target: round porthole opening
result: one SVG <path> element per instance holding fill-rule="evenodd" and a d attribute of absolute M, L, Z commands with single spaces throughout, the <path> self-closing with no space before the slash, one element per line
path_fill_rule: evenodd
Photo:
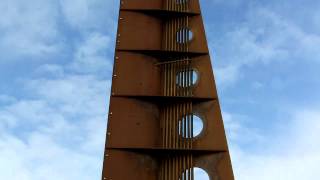
<path fill-rule="evenodd" d="M 189 28 L 185 27 L 184 27 L 180 29 L 179 29 L 176 34 L 176 39 L 177 43 L 182 44 L 189 43 L 193 38 L 193 33 Z"/>
<path fill-rule="evenodd" d="M 184 138 L 193 138 L 198 136 L 202 133 L 204 126 L 203 120 L 198 116 L 196 115 L 186 115 L 188 116 L 184 116 L 179 122 L 178 129 L 179 135 L 183 137 Z"/>
<path fill-rule="evenodd" d="M 192 69 L 191 70 L 181 71 L 176 74 L 176 84 L 181 87 L 188 87 L 192 86 L 196 84 L 199 78 L 198 72 L 196 70 Z"/>
<path fill-rule="evenodd" d="M 193 175 L 193 179 L 196 180 L 210 180 L 210 176 L 209 175 L 204 169 L 196 167 L 192 168 L 194 169 L 187 169 L 184 171 L 179 179 L 180 180 L 187 179 L 188 177 L 192 177 Z M 191 172 L 192 171 L 194 172 Z"/>
<path fill-rule="evenodd" d="M 210 180 L 210 178 L 208 174 L 205 170 L 201 168 L 195 167 L 194 169 L 193 167 L 194 173 L 194 180 Z"/>

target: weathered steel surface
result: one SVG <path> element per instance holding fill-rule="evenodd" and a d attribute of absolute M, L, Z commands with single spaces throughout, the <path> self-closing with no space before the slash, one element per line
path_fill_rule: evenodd
<path fill-rule="evenodd" d="M 214 78 L 198 0 L 121 0 L 114 65 L 106 141 L 102 180 L 194 180 L 193 167 L 199 167 L 205 170 L 212 180 L 234 180 L 232 169 Z M 193 137 L 194 115 L 199 116 L 203 122 L 203 131 L 197 136 Z"/>

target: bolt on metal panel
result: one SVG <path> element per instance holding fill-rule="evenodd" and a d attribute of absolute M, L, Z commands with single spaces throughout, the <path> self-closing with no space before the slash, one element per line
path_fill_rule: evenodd
<path fill-rule="evenodd" d="M 200 180 L 194 171 L 196 167 L 204 170 L 212 180 L 234 180 L 230 157 L 210 58 L 205 32 L 200 9 L 199 0 L 121 0 L 116 45 L 107 132 L 102 176 L 102 180 Z"/>

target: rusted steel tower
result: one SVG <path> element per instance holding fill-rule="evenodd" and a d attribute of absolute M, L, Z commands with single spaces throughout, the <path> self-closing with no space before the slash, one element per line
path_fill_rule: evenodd
<path fill-rule="evenodd" d="M 211 180 L 234 180 L 223 124 L 206 38 L 200 9 L 199 0 L 121 0 L 116 46 L 109 114 L 102 180 L 205 180 L 196 178 L 195 167 L 203 169 L 207 173 Z"/>

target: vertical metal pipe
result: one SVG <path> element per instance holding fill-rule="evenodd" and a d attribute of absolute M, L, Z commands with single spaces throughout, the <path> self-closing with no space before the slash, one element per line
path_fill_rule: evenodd
<path fill-rule="evenodd" d="M 176 125 L 176 129 L 175 127 L 176 133 L 176 147 L 178 150 L 179 146 L 179 105 L 178 103 L 175 107 L 177 108 L 175 108 L 176 110 L 176 115 L 175 119 L 176 121 L 175 120 Z"/>
<path fill-rule="evenodd" d="M 170 118 L 171 124 L 171 148 L 174 148 L 174 108 L 172 104 L 170 109 L 171 109 L 170 113 L 171 112 Z"/>
<path fill-rule="evenodd" d="M 172 159 L 170 154 L 169 161 L 169 180 L 172 180 Z"/>
<path fill-rule="evenodd" d="M 161 112 L 161 119 L 162 133 L 162 148 L 165 148 L 165 127 L 166 129 L 165 124 L 164 111 L 164 107 L 162 107 Z"/>
<path fill-rule="evenodd" d="M 168 109 L 169 108 L 165 107 L 165 114 L 164 112 L 165 120 L 165 148 L 168 148 L 168 139 L 169 131 L 168 133 L 169 128 L 168 121 Z"/>
<path fill-rule="evenodd" d="M 172 148 L 174 148 L 175 150 L 176 146 L 176 125 L 175 120 L 176 122 L 175 117 L 176 116 L 175 113 L 176 115 L 175 105 L 172 105 L 172 119 L 171 117 L 172 121 L 171 119 L 172 123 Z"/>
<path fill-rule="evenodd" d="M 182 42 L 183 38 L 183 33 L 182 28 L 183 30 L 183 24 L 184 18 L 182 17 L 181 16 L 179 24 L 180 38 L 181 39 L 180 42 L 179 47 L 179 51 L 183 52 L 181 51 L 183 51 L 183 46 L 184 46 Z"/>
<path fill-rule="evenodd" d="M 187 34 L 186 35 L 187 21 L 186 23 L 187 20 L 184 16 L 183 21 L 183 42 L 182 40 L 183 43 L 184 51 L 187 51 L 187 44 L 184 42 L 186 42 L 186 38 Z"/>
<path fill-rule="evenodd" d="M 186 86 L 187 84 L 186 89 L 186 96 L 189 96 L 190 88 L 190 72 L 189 61 L 187 58 L 186 69 L 186 77 L 187 81 L 186 79 Z"/>
<path fill-rule="evenodd" d="M 194 135 L 193 129 L 194 131 L 194 124 L 193 120 L 194 122 L 193 115 L 193 104 L 194 103 L 190 102 L 190 107 L 191 121 L 191 136 L 192 134 L 191 143 L 191 149 L 193 149 L 193 140 L 194 136 L 193 133 Z"/>
<path fill-rule="evenodd" d="M 181 175 L 181 155 L 178 155 L 178 179 L 181 180 L 182 176 Z"/>
<path fill-rule="evenodd" d="M 177 155 L 175 158 L 175 180 L 178 180 L 179 178 L 179 173 L 180 175 L 179 170 L 179 158 Z"/>
<path fill-rule="evenodd" d="M 174 20 L 173 18 L 170 24 L 170 50 L 173 51 L 174 51 Z"/>
<path fill-rule="evenodd" d="M 183 147 L 183 121 L 182 117 L 183 119 L 182 111 L 183 107 L 182 109 L 183 104 L 179 104 L 179 122 L 180 125 L 179 129 L 180 127 L 179 140 L 180 140 L 179 144 L 179 148 L 182 149 Z"/>
<path fill-rule="evenodd" d="M 167 64 L 167 96 L 170 96 L 171 86 L 171 69 L 170 64 Z"/>
<path fill-rule="evenodd" d="M 182 89 L 183 91 L 182 84 L 182 69 L 183 65 L 182 62 L 179 62 L 179 96 L 182 96 Z"/>
<path fill-rule="evenodd" d="M 188 56 L 188 64 L 189 68 L 188 66 L 189 72 L 189 83 L 188 96 L 191 96 L 192 90 L 192 85 L 193 85 L 191 80 L 192 78 L 192 76 L 193 72 L 192 74 L 193 71 L 192 70 L 191 61 Z"/>
<path fill-rule="evenodd" d="M 167 180 L 168 179 L 167 172 L 168 169 L 167 164 L 167 158 L 165 158 L 164 161 L 164 179 Z"/>
<path fill-rule="evenodd" d="M 184 96 L 187 96 L 187 88 L 188 84 L 186 83 L 188 83 L 187 78 L 188 78 L 187 75 L 188 70 L 187 63 L 188 63 L 187 58 L 185 62 L 184 60 Z"/>
<path fill-rule="evenodd" d="M 180 24 L 181 22 L 181 18 L 177 18 L 177 22 L 176 35 L 176 43 L 178 47 L 178 51 L 181 43 L 181 28 Z"/>
<path fill-rule="evenodd" d="M 190 116 L 189 103 L 185 104 L 187 105 L 187 114 L 186 112 L 187 116 L 187 146 L 189 150 L 190 148 Z"/>
<path fill-rule="evenodd" d="M 169 20 L 167 19 L 166 18 L 165 27 L 165 33 L 164 31 L 165 35 L 165 50 L 168 50 L 168 24 Z"/>
<path fill-rule="evenodd" d="M 187 18 L 186 24 L 187 22 L 186 27 L 188 28 L 187 31 L 188 31 L 187 34 L 187 42 L 186 40 L 187 48 L 187 52 L 189 52 L 189 38 L 190 40 L 189 33 L 189 27 L 190 29 L 189 24 L 189 18 L 187 15 L 186 20 Z"/>
<path fill-rule="evenodd" d="M 164 74 L 163 72 L 164 76 L 164 89 L 163 93 L 164 91 L 164 96 L 167 96 L 167 64 L 165 64 L 162 66 L 163 70 Z"/>
<path fill-rule="evenodd" d="M 177 137 L 176 133 L 177 135 L 176 126 L 176 107 L 174 104 L 172 107 L 173 114 L 172 112 L 172 117 L 173 131 L 173 138 L 172 136 L 173 140 L 173 147 L 175 150 L 176 146 L 176 135 Z"/>
<path fill-rule="evenodd" d="M 179 18 L 177 18 L 176 17 L 175 21 L 174 25 L 175 23 L 174 28 L 174 37 L 175 35 L 174 41 L 175 47 L 175 51 L 178 51 L 178 46 L 179 44 L 177 42 L 177 33 L 179 29 L 178 28 L 178 24 Z"/>
<path fill-rule="evenodd" d="M 193 156 L 191 156 L 191 180 L 194 180 L 194 167 L 193 160 Z"/>
<path fill-rule="evenodd" d="M 177 63 L 175 62 L 173 62 L 172 65 L 173 66 L 172 79 L 173 92 L 173 96 L 176 96 L 177 89 L 176 80 L 177 67 Z"/>
<path fill-rule="evenodd" d="M 169 154 L 168 161 L 169 166 L 167 167 L 169 167 L 168 172 L 168 180 L 171 180 L 172 172 L 171 163 L 171 159 Z"/>
<path fill-rule="evenodd" d="M 168 121 L 168 149 L 172 148 L 171 147 L 171 116 L 170 118 L 171 114 L 171 110 L 169 105 L 168 107 L 168 113 L 167 117 Z"/>
<path fill-rule="evenodd" d="M 171 27 L 172 19 L 173 18 L 169 19 L 168 24 L 168 51 L 171 51 Z"/>
<path fill-rule="evenodd" d="M 191 172 L 190 174 L 191 168 L 191 157 L 189 153 L 188 158 L 188 172 L 189 170 L 188 175 L 188 180 L 191 180 Z"/>
<path fill-rule="evenodd" d="M 161 159 L 160 164 L 159 177 L 160 180 L 164 179 L 163 178 L 162 174 L 163 176 L 163 163 Z"/>
<path fill-rule="evenodd" d="M 175 72 L 174 73 L 175 69 L 175 64 L 174 63 L 170 63 L 171 65 L 171 96 L 175 96 L 174 92 L 175 94 L 175 82 L 174 78 Z"/>
<path fill-rule="evenodd" d="M 184 119 L 184 136 L 183 136 L 185 141 L 183 142 L 185 142 L 184 145 L 184 149 L 188 148 L 187 147 L 187 115 L 186 111 L 187 113 L 186 108 L 186 104 L 184 103 L 183 113 Z"/>

